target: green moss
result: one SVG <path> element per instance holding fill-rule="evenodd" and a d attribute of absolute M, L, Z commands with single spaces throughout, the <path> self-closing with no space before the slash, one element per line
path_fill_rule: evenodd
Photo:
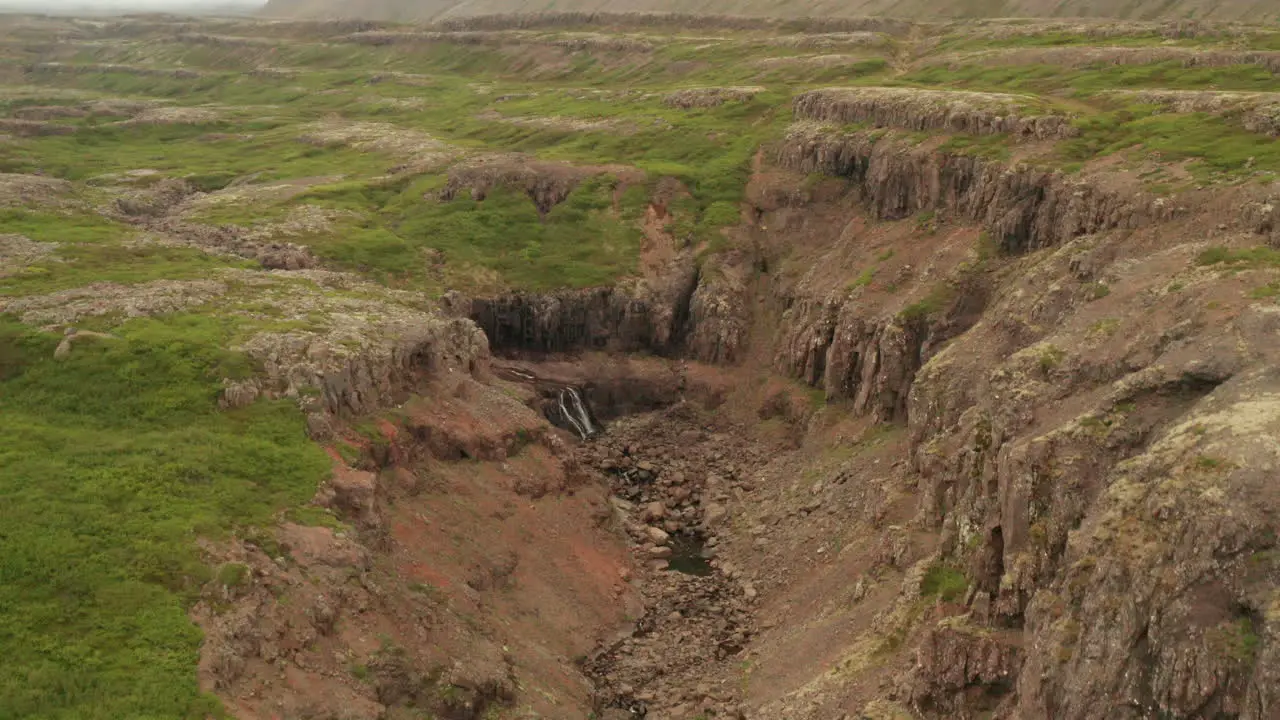
<path fill-rule="evenodd" d="M 1251 617 L 1238 617 L 1232 622 L 1223 624 L 1207 633 L 1206 638 L 1220 653 L 1240 663 L 1253 664 L 1262 643 Z"/>
<path fill-rule="evenodd" d="M 97 243 L 120 239 L 132 234 L 132 230 L 128 226 L 110 221 L 100 215 L 83 213 L 67 213 L 10 208 L 0 210 L 0 226 L 5 234 L 18 234 L 39 242 L 76 243 Z"/>
<path fill-rule="evenodd" d="M 1220 472 L 1228 469 L 1232 466 L 1230 462 L 1222 458 L 1204 455 L 1199 455 L 1194 459 L 1193 464 L 1194 468 L 1201 471 L 1210 472 Z"/>
<path fill-rule="evenodd" d="M 875 272 L 875 267 L 865 269 L 853 280 L 847 285 L 847 289 L 851 290 L 868 286 L 872 283 Z"/>
<path fill-rule="evenodd" d="M 981 157 L 1001 161 L 1007 161 L 1012 156 L 1010 151 L 1012 140 L 1009 136 L 1002 134 L 994 135 L 954 135 L 941 145 L 938 149 L 944 152 Z"/>
<path fill-rule="evenodd" d="M 1081 135 L 1059 143 L 1059 157 L 1066 161 L 1082 161 L 1123 151 L 1129 151 L 1167 163 L 1190 160 L 1189 170 L 1196 179 L 1205 182 L 1221 180 L 1230 181 L 1254 175 L 1261 171 L 1280 171 L 1280 148 L 1270 137 L 1248 131 L 1221 117 L 1204 113 L 1177 114 L 1161 112 L 1158 107 L 1141 105 L 1081 118 L 1077 123 Z"/>
<path fill-rule="evenodd" d="M 129 246 L 105 243 L 80 243 L 59 247 L 52 259 L 43 260 L 0 282 L 0 295 L 17 295 L 44 294 L 88 285 L 97 282 L 134 284 L 163 279 L 171 280 L 206 279 L 216 270 L 226 268 L 248 268 L 256 266 L 252 262 L 208 254 L 192 248 L 151 245 Z"/>
<path fill-rule="evenodd" d="M 211 572 L 201 564 L 194 542 L 198 536 L 218 537 L 236 527 L 270 522 L 277 509 L 309 499 L 329 466 L 325 456 L 306 438 L 300 413 L 286 403 L 261 402 L 231 413 L 218 412 L 216 398 L 224 371 L 242 363 L 224 349 L 229 333 L 215 320 L 192 316 L 129 322 L 115 330 L 123 341 L 82 346 L 61 362 L 51 360 L 58 336 L 30 330 L 0 317 L 0 390 L 0 431 L 6 439 L 0 450 L 0 493 L 6 500 L 0 507 L 0 642 L 8 653 L 0 671 L 0 706 L 16 717 L 104 719 L 126 717 L 201 717 L 214 712 L 217 703 L 199 691 L 194 670 L 201 637 L 185 610 Z"/>
<path fill-rule="evenodd" d="M 361 457 L 361 452 L 359 448 L 345 442 L 341 441 L 336 444 L 336 449 L 343 461 L 349 466 L 355 466 L 359 461 Z"/>
<path fill-rule="evenodd" d="M 1280 281 L 1271 281 L 1265 285 L 1254 288 L 1248 292 L 1248 297 L 1254 299 L 1271 299 L 1280 296 Z"/>
<path fill-rule="evenodd" d="M 1042 373 L 1047 374 L 1059 366 L 1066 356 L 1065 350 L 1052 345 L 1043 348 L 1037 357 L 1037 366 Z"/>
<path fill-rule="evenodd" d="M 245 583 L 249 577 L 249 567 L 241 563 L 228 563 L 219 567 L 216 577 L 216 581 L 221 585 L 230 588 L 239 586 Z"/>
<path fill-rule="evenodd" d="M 1090 333 L 1109 336 L 1114 334 L 1119 327 L 1120 323 L 1119 319 L 1115 318 L 1105 318 L 1095 322 L 1090 328 Z"/>
<path fill-rule="evenodd" d="M 284 515 L 288 521 L 301 525 L 316 527 L 322 527 L 342 531 L 349 529 L 347 525 L 340 520 L 329 509 L 310 505 L 289 508 Z"/>
<path fill-rule="evenodd" d="M 908 306 L 898 313 L 899 318 L 906 321 L 923 320 L 933 316 L 945 309 L 953 300 L 955 291 L 948 283 L 940 283 L 932 288 L 924 298 Z"/>
<path fill-rule="evenodd" d="M 1234 268 L 1246 269 L 1272 267 L 1280 267 L 1280 250 L 1276 250 L 1266 246 L 1259 246 L 1243 249 L 1230 249 L 1224 246 L 1215 246 L 1201 252 L 1196 259 L 1197 264 L 1203 266 L 1225 265 Z"/>
<path fill-rule="evenodd" d="M 931 598 L 935 597 L 947 602 L 957 602 L 962 600 L 968 589 L 969 583 L 963 572 L 958 568 L 939 562 L 930 566 L 921 581 L 920 592 L 923 597 Z"/>

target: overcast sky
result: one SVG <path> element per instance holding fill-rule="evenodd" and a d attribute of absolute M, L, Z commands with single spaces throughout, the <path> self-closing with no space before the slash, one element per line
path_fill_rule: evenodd
<path fill-rule="evenodd" d="M 18 10 L 31 12 L 74 13 L 82 12 L 105 13 L 147 11 L 166 11 L 180 13 L 197 12 L 201 9 L 226 8 L 254 9 L 265 4 L 265 0 L 0 0 L 0 10 Z"/>

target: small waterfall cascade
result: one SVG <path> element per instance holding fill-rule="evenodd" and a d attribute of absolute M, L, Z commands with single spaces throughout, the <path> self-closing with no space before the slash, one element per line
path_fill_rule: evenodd
<path fill-rule="evenodd" d="M 577 432 L 582 439 L 587 439 L 597 434 L 600 430 L 593 421 L 590 413 L 577 388 L 569 386 L 561 389 L 558 393 L 557 399 L 559 414 L 562 419 Z"/>

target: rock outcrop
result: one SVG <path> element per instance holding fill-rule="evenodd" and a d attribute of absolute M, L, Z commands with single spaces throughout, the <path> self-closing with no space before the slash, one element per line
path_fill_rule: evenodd
<path fill-rule="evenodd" d="M 705 87 L 703 88 L 691 88 L 677 91 L 664 96 L 663 103 L 669 107 L 685 109 L 717 107 L 729 102 L 747 102 L 765 89 L 760 87 Z"/>
<path fill-rule="evenodd" d="M 521 191 L 530 198 L 541 213 L 545 214 L 566 199 L 583 179 L 596 175 L 611 173 L 624 182 L 642 180 L 643 176 L 633 168 L 575 165 L 567 163 L 540 162 L 528 157 L 513 155 L 490 155 L 473 158 L 450 167 L 446 184 L 438 193 L 439 200 L 450 201 L 466 190 L 474 200 L 482 200 L 496 187 L 505 187 Z"/>
<path fill-rule="evenodd" d="M 679 297 L 665 298 L 650 293 L 647 286 L 637 284 L 579 290 L 566 290 L 543 294 L 517 293 L 491 298 L 479 298 L 472 301 L 469 315 L 486 333 L 495 351 L 517 353 L 560 353 L 578 350 L 612 350 L 622 352 L 665 352 L 673 348 L 679 336 L 680 324 L 676 309 Z"/>
<path fill-rule="evenodd" d="M 1007 94 L 883 87 L 861 87 L 857 88 L 830 88 L 808 91 L 797 96 L 793 105 L 797 119 L 839 124 L 868 123 L 878 127 L 890 127 L 913 131 L 957 132 L 978 135 L 1006 134 L 1015 139 L 1063 139 L 1077 135 L 1078 131 L 1066 115 L 1038 112 L 1029 98 Z"/>
<path fill-rule="evenodd" d="M 1206 112 L 1230 119 L 1237 119 L 1244 128 L 1252 132 L 1273 136 L 1280 136 L 1280 93 L 1256 92 L 1194 91 L 1166 90 L 1143 90 L 1139 91 L 1115 91 L 1113 95 L 1134 102 L 1158 105 L 1172 112 L 1185 113 Z"/>
<path fill-rule="evenodd" d="M 1024 166 L 1011 166 L 974 156 L 943 153 L 894 137 L 864 132 L 842 133 L 803 125 L 795 127 L 775 152 L 779 166 L 802 173 L 820 173 L 845 178 L 854 185 L 872 216 L 883 219 L 902 219 L 925 211 L 943 211 L 984 225 L 1005 251 L 1020 252 L 1056 245 L 1075 237 L 1115 228 L 1133 228 L 1174 217 L 1178 211 L 1170 201 L 1149 195 L 1114 192 L 1056 171 Z"/>
<path fill-rule="evenodd" d="M 1075 68 L 1102 65 L 1149 65 L 1170 62 L 1176 62 L 1187 68 L 1205 68 L 1255 65 L 1272 72 L 1280 68 L 1280 51 L 1268 50 L 1208 50 L 1200 48 L 1169 46 L 1128 47 L 1124 46 L 1104 47 L 1078 46 L 987 50 L 955 56 L 931 58 L 924 62 L 930 65 L 944 65 L 955 67 L 966 65 L 1055 65 Z"/>
<path fill-rule="evenodd" d="M 483 334 L 469 320 L 445 318 L 381 303 L 352 301 L 338 320 L 342 323 L 324 333 L 292 331 L 280 333 L 264 332 L 247 340 L 240 348 L 263 367 L 266 379 L 254 382 L 263 394 L 301 398 L 308 411 L 347 414 L 365 413 L 392 404 L 415 384 L 431 374 L 456 372 L 482 374 L 487 370 L 488 345 Z"/>
<path fill-rule="evenodd" d="M 967 717 L 977 713 L 994 711 L 1013 689 L 1024 657 L 1021 648 L 986 629 L 970 626 L 960 618 L 949 618 L 942 621 L 937 628 L 928 631 L 916 651 L 917 661 L 916 683 L 911 692 L 911 704 L 918 712 L 931 717 Z"/>

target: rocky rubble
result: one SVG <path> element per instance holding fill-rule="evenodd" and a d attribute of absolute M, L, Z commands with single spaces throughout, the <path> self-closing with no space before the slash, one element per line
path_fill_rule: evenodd
<path fill-rule="evenodd" d="M 0 118 L 0 133 L 18 137 L 41 137 L 59 135 L 69 135 L 74 134 L 76 130 L 74 126 L 36 120 Z"/>
<path fill-rule="evenodd" d="M 54 254 L 58 246 L 56 243 L 46 243 L 36 242 L 20 235 L 0 235 L 0 278 L 20 274 L 28 266 L 44 260 Z"/>
<path fill-rule="evenodd" d="M 869 123 L 877 127 L 890 127 L 913 131 L 929 131 L 958 132 L 979 135 L 1008 134 L 1014 139 L 1062 139 L 1075 136 L 1078 132 L 1067 116 L 1035 111 L 1030 98 L 1006 94 L 882 87 L 830 88 L 809 91 L 796 96 L 793 106 L 797 119 L 837 124 Z"/>
<path fill-rule="evenodd" d="M 767 38 L 763 42 L 770 45 L 795 48 L 821 48 L 840 47 L 882 48 L 892 45 L 893 38 L 886 33 L 867 31 L 858 31 L 854 32 L 836 32 L 787 35 Z"/>
<path fill-rule="evenodd" d="M 74 202 L 74 188 L 68 181 L 56 178 L 34 175 L 11 173 L 0 173 L 0 207 L 64 207 Z"/>
<path fill-rule="evenodd" d="M 328 119 L 309 125 L 299 139 L 319 146 L 344 145 L 365 152 L 380 152 L 402 159 L 407 165 L 421 172 L 438 167 L 458 154 L 458 150 L 425 133 L 387 123 L 363 122 Z"/>
<path fill-rule="evenodd" d="M 35 295 L 13 298 L 0 298 L 0 312 L 17 313 L 22 322 L 40 326 L 55 326 L 73 323 L 87 317 L 114 315 L 130 318 L 177 312 L 206 303 L 224 294 L 227 289 L 225 282 L 217 280 L 159 280 L 133 285 L 125 285 L 103 282 L 43 295 Z"/>
<path fill-rule="evenodd" d="M 679 720 L 692 717 L 745 718 L 738 686 L 717 681 L 709 668 L 718 662 L 732 663 L 753 636 L 752 608 L 758 594 L 747 573 L 717 557 L 716 549 L 731 520 L 727 507 L 731 495 L 749 487 L 748 468 L 763 458 L 764 449 L 734 436 L 703 430 L 698 409 L 682 404 L 667 410 L 614 422 L 605 436 L 580 448 L 581 462 L 609 476 L 616 496 L 612 501 L 637 555 L 645 611 L 626 635 L 601 647 L 587 662 L 587 671 L 596 681 L 599 708 L 623 712 L 618 717 L 643 717 L 649 720 Z"/>
<path fill-rule="evenodd" d="M 143 110 L 122 124 L 135 125 L 196 125 L 214 123 L 220 121 L 220 115 L 215 109 L 195 107 L 156 107 Z"/>
<path fill-rule="evenodd" d="M 676 91 L 665 96 L 662 101 L 666 106 L 684 109 L 717 107 L 728 102 L 746 102 L 765 89 L 761 87 L 706 87 L 704 88 L 692 88 Z"/>
<path fill-rule="evenodd" d="M 170 68 L 108 63 L 96 64 L 76 64 L 56 62 L 43 62 L 29 65 L 24 69 L 29 73 L 76 74 L 97 73 L 109 73 L 156 77 L 166 77 L 180 79 L 195 79 L 203 76 L 200 71 L 183 68 Z"/>
<path fill-rule="evenodd" d="M 302 270 L 316 267 L 319 263 L 306 246 L 284 241 L 280 236 L 287 237 L 291 228 L 287 222 L 281 225 L 270 224 L 250 229 L 232 225 L 215 226 L 189 222 L 173 216 L 155 218 L 144 216 L 137 221 L 152 234 L 155 241 L 164 244 L 194 247 L 212 254 L 237 256 L 258 262 L 266 270 Z"/>

